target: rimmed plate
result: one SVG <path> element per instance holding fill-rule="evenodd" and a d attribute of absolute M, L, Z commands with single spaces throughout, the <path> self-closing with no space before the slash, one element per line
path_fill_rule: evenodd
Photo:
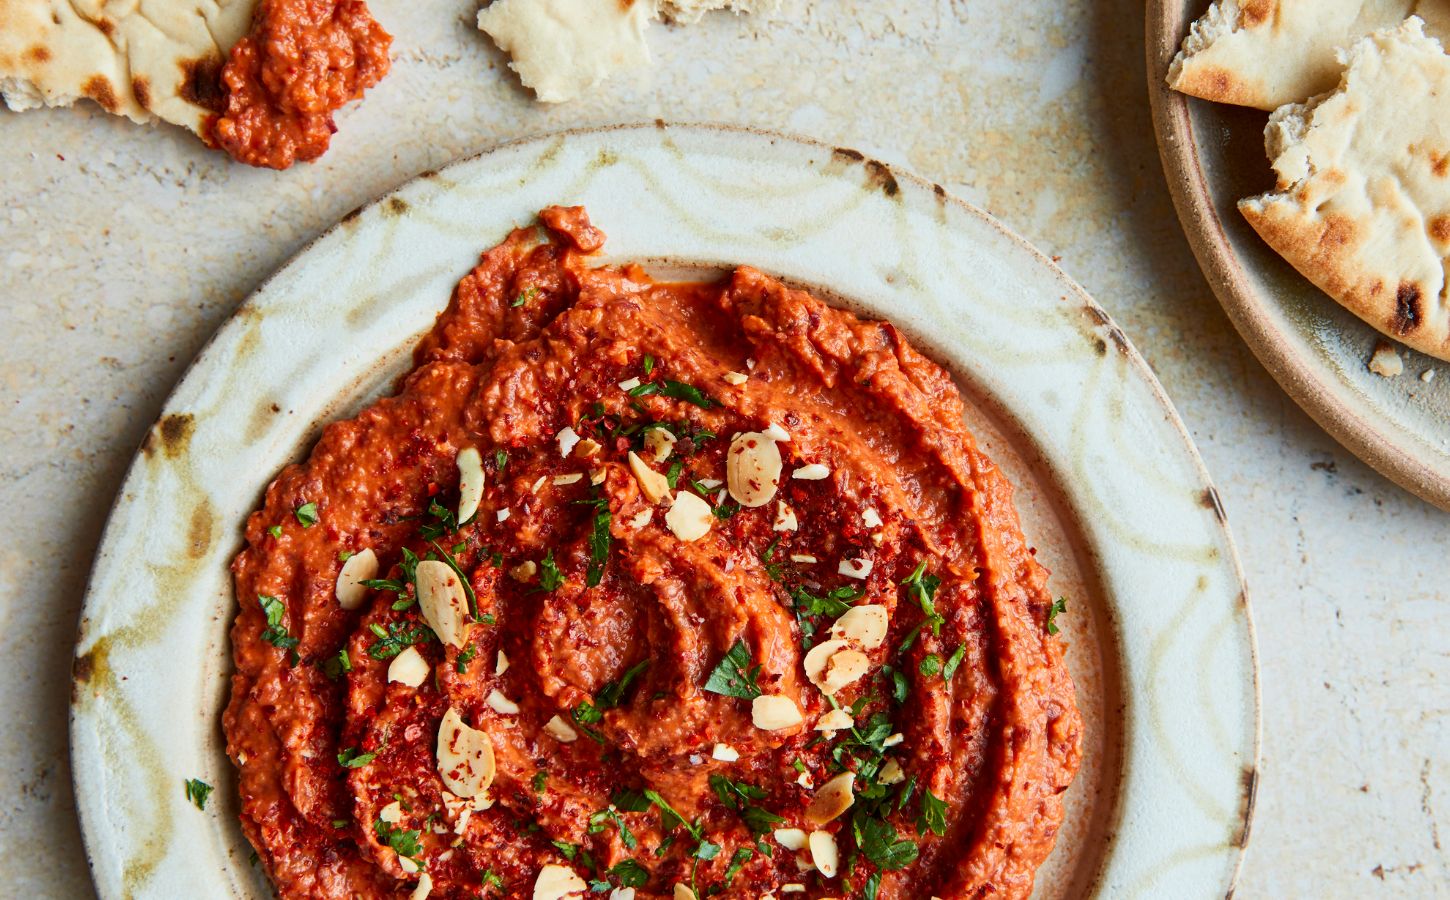
<path fill-rule="evenodd" d="M 1087 727 L 1084 770 L 1069 792 L 1069 816 L 1039 883 L 1039 897 L 1222 897 L 1233 885 L 1249 825 L 1256 781 L 1258 709 L 1253 637 L 1246 596 L 1221 507 L 1183 427 L 1144 363 L 1106 314 L 1046 259 L 992 220 L 936 187 L 847 150 L 757 132 L 702 126 L 645 126 L 552 135 L 507 146 L 420 178 L 347 218 L 268 281 L 215 336 L 176 389 L 127 476 L 96 561 L 79 631 L 71 730 L 76 792 L 92 871 L 100 896 L 270 897 L 236 823 L 235 783 L 218 726 L 230 669 L 227 630 L 234 608 L 228 569 L 244 520 L 275 471 L 306 451 L 322 423 L 358 408 L 404 370 L 412 346 L 482 251 L 550 202 L 583 203 L 610 237 L 605 257 L 707 274 L 746 262 L 893 321 L 956 374 L 969 404 L 970 426 L 1016 484 L 1025 527 L 1070 605 L 1062 625 Z M 182 781 L 195 776 L 218 787 L 204 813 L 187 804 Z"/>
<path fill-rule="evenodd" d="M 1154 123 L 1168 184 L 1187 237 L 1210 284 L 1245 342 L 1293 400 L 1348 450 L 1409 491 L 1444 509 L 1450 504 L 1450 365 L 1400 346 L 1406 373 L 1390 380 L 1369 372 L 1367 362 L 1382 336 L 1303 278 L 1259 238 L 1236 208 L 1237 200 L 1271 189 L 1275 180 L 1263 147 L 1264 112 L 1191 99 L 1169 89 L 1163 79 L 1191 23 L 1208 8 L 1209 0 L 1149 0 L 1147 7 L 1147 70 Z M 1429 369 L 1440 375 L 1427 384 L 1419 376 Z"/>

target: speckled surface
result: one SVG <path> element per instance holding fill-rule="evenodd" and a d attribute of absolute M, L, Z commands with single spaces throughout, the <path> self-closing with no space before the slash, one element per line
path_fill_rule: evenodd
<path fill-rule="evenodd" d="M 654 28 L 655 69 L 613 83 L 594 101 L 551 109 L 533 105 L 470 23 L 473 2 L 378 0 L 377 13 L 397 34 L 395 71 L 364 105 L 343 115 L 335 148 L 321 163 L 280 175 L 243 169 L 203 151 L 186 132 L 144 129 L 88 109 L 0 115 L 0 326 L 9 338 L 0 365 L 9 410 L 0 424 L 0 477 L 9 514 L 0 522 L 0 612 L 11 667 L 0 741 L 0 838 L 10 848 L 0 872 L 15 895 L 73 897 L 89 892 L 69 785 L 65 732 L 72 633 L 90 557 L 129 458 L 187 362 L 250 290 L 291 254 L 350 209 L 421 171 L 514 137 L 565 127 L 654 118 L 727 121 L 800 132 L 897 162 L 985 207 L 1060 261 L 1114 315 L 1156 370 L 1194 435 L 1224 499 L 1253 591 L 1262 671 L 1265 748 L 1252 841 L 1237 897 L 1450 896 L 1450 860 L 1440 835 L 1450 803 L 1450 723 L 1445 698 L 1450 518 L 1393 487 L 1340 449 L 1287 400 L 1241 344 L 1202 279 L 1174 217 L 1156 154 L 1143 84 L 1142 6 L 1128 0 L 818 4 L 789 0 L 773 22 L 716 14 L 690 29 Z"/>

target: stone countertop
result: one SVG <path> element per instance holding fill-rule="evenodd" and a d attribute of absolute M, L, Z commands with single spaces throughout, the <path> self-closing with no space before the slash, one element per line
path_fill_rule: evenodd
<path fill-rule="evenodd" d="M 1257 810 L 1238 897 L 1450 896 L 1450 860 L 1440 835 L 1450 804 L 1450 724 L 1444 683 L 1450 651 L 1446 601 L 1450 517 L 1409 496 L 1352 458 L 1292 404 L 1245 348 L 1203 280 L 1173 213 L 1152 135 L 1143 70 L 1142 4 L 1131 0 L 787 1 L 774 21 L 715 13 L 693 27 L 653 27 L 654 69 L 616 79 L 588 100 L 550 108 L 532 102 L 472 22 L 475 0 L 374 0 L 374 11 L 396 35 L 394 72 L 361 105 L 343 112 L 334 148 L 322 161 L 280 174 L 235 166 L 180 130 L 143 128 L 87 108 L 0 115 L 0 329 L 9 337 L 0 364 L 9 412 L 0 423 L 0 478 L 8 514 L 0 522 L 0 625 L 11 666 L 0 743 L 0 842 L 9 848 L 0 876 L 16 896 L 83 897 L 91 894 L 71 794 L 65 729 L 72 639 L 89 563 L 129 459 L 190 359 L 258 282 L 349 210 L 418 173 L 513 138 L 561 128 L 653 119 L 732 122 L 800 133 L 899 164 L 984 207 L 1054 257 L 1115 317 L 1156 371 L 1195 438 L 1227 508 L 1251 588 L 1262 672 L 1264 742 Z"/>

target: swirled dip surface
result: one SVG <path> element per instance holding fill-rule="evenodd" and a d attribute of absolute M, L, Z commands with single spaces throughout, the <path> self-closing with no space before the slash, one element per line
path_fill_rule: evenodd
<path fill-rule="evenodd" d="M 281 896 L 626 897 L 1026 897 L 1062 819 L 1062 796 L 1078 767 L 1081 726 L 1059 639 L 1047 633 L 1052 602 L 1011 504 L 1011 487 L 964 428 L 962 400 L 947 373 L 915 351 L 889 323 L 861 320 L 745 266 L 714 284 L 657 283 L 636 267 L 595 267 L 589 257 L 605 240 L 579 209 L 552 208 L 482 257 L 424 340 L 396 394 L 325 430 L 309 458 L 276 477 L 233 565 L 240 608 L 232 632 L 236 670 L 224 728 L 240 777 L 243 827 Z"/>

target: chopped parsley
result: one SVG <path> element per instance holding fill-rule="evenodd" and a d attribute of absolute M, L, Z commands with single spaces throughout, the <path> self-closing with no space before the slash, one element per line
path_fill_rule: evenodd
<path fill-rule="evenodd" d="M 274 538 L 281 538 L 283 531 L 281 524 L 274 524 L 267 529 L 268 533 Z"/>
<path fill-rule="evenodd" d="M 624 859 L 610 869 L 609 874 L 619 881 L 621 886 L 633 888 L 643 887 L 649 881 L 649 872 L 639 863 L 632 859 Z"/>
<path fill-rule="evenodd" d="M 420 830 L 405 830 L 380 819 L 374 822 L 374 829 L 380 842 L 388 846 L 396 852 L 399 856 L 414 859 L 422 853 L 422 847 L 419 840 L 421 835 Z"/>
<path fill-rule="evenodd" d="M 753 849 L 749 847 L 740 847 L 734 853 L 723 877 L 725 887 L 730 887 L 734 878 L 754 855 Z"/>
<path fill-rule="evenodd" d="M 298 646 L 299 640 L 289 634 L 283 622 L 286 611 L 284 603 L 276 597 L 268 595 L 258 595 L 258 600 L 266 618 L 266 626 L 261 635 L 262 639 L 280 649 L 292 651 Z"/>
<path fill-rule="evenodd" d="M 386 660 L 395 657 L 407 647 L 431 640 L 434 636 L 430 628 L 425 625 L 406 622 L 391 622 L 386 629 L 376 623 L 369 623 L 369 630 L 379 639 L 366 649 L 370 657 L 379 660 Z"/>
<path fill-rule="evenodd" d="M 916 830 L 919 835 L 924 835 L 929 831 L 939 836 L 943 836 L 946 831 L 946 815 L 948 807 L 945 801 L 934 796 L 928 788 L 922 792 L 921 810 L 916 820 Z"/>
<path fill-rule="evenodd" d="M 605 831 L 609 823 L 613 822 L 619 832 L 621 841 L 628 850 L 637 849 L 638 841 L 622 818 L 615 810 L 606 808 L 591 814 L 588 820 L 588 833 L 597 834 Z"/>
<path fill-rule="evenodd" d="M 377 757 L 375 752 L 362 753 L 356 748 L 351 748 L 342 749 L 337 755 L 337 761 L 342 767 L 351 769 L 360 768 L 369 764 Z"/>
<path fill-rule="evenodd" d="M 1049 635 L 1057 635 L 1060 630 L 1055 621 L 1057 615 L 1063 613 L 1067 610 L 1065 597 L 1059 597 L 1054 601 L 1049 609 L 1046 620 L 1046 630 Z"/>
<path fill-rule="evenodd" d="M 295 519 L 305 528 L 313 526 L 319 521 L 317 504 L 314 502 L 308 502 L 297 507 L 294 511 Z"/>
<path fill-rule="evenodd" d="M 494 451 L 494 458 L 497 472 L 502 472 L 508 463 L 509 456 L 507 450 L 502 448 L 499 448 Z"/>
<path fill-rule="evenodd" d="M 965 643 L 959 645 L 946 662 L 943 667 L 941 673 L 944 680 L 950 681 L 959 666 L 963 660 L 967 649 Z"/>
<path fill-rule="evenodd" d="M 589 541 L 590 551 L 590 561 L 586 575 L 586 585 L 592 587 L 600 583 L 608 557 L 611 544 L 611 529 L 612 515 L 602 497 L 593 519 L 591 536 Z"/>
<path fill-rule="evenodd" d="M 877 900 L 878 893 L 882 876 L 882 872 L 878 869 L 869 875 L 863 886 L 863 895 L 866 900 Z"/>
<path fill-rule="evenodd" d="M 184 782 L 186 798 L 200 810 L 204 810 L 208 799 L 214 788 L 205 782 L 198 779 L 189 779 Z"/>
<path fill-rule="evenodd" d="M 913 644 L 924 627 L 929 627 L 934 635 L 939 635 L 941 626 L 946 619 L 937 612 L 934 601 L 940 582 L 939 578 L 926 572 L 927 563 L 924 559 L 913 572 L 900 585 L 907 587 L 923 612 L 924 619 L 907 634 L 899 649 L 903 652 Z"/>
<path fill-rule="evenodd" d="M 942 659 L 936 654 L 928 654 L 919 662 L 919 670 L 923 676 L 932 677 L 940 673 L 942 669 Z"/>
<path fill-rule="evenodd" d="M 322 671 L 329 679 L 336 680 L 344 674 L 352 671 L 352 664 L 346 647 L 340 649 L 336 655 L 327 658 L 321 664 Z"/>
<path fill-rule="evenodd" d="M 571 717 L 587 737 L 601 745 L 605 745 L 605 739 L 599 731 L 591 726 L 600 723 L 603 717 L 601 710 L 589 701 L 584 701 L 574 707 L 571 713 Z"/>
<path fill-rule="evenodd" d="M 745 699 L 752 699 L 761 695 L 762 691 L 757 682 L 761 669 L 759 664 L 751 665 L 752 659 L 749 649 L 742 638 L 737 640 L 713 670 L 704 686 L 704 690 L 727 696 Z"/>
<path fill-rule="evenodd" d="M 884 870 L 899 870 L 913 863 L 918 855 L 918 848 L 915 842 L 905 839 L 899 839 L 893 826 L 884 820 L 868 814 L 857 814 L 853 819 L 854 834 L 861 853 L 871 862 Z"/>
<path fill-rule="evenodd" d="M 890 686 L 892 699 L 898 704 L 904 703 L 909 693 L 909 684 L 905 674 L 893 666 L 883 665 L 881 669 L 882 674 L 888 681 Z"/>
<path fill-rule="evenodd" d="M 717 404 L 700 389 L 685 383 L 666 379 L 658 382 L 648 382 L 640 384 L 628 391 L 629 396 L 636 397 L 659 395 L 691 403 L 703 409 L 709 409 Z"/>
<path fill-rule="evenodd" d="M 722 520 L 727 520 L 734 516 L 741 508 L 738 504 L 727 501 L 714 507 L 712 511 L 715 517 Z"/>
<path fill-rule="evenodd" d="M 596 699 L 596 703 L 600 709 L 616 708 L 624 703 L 627 698 L 629 689 L 632 683 L 650 664 L 651 660 L 646 658 L 627 670 L 617 682 L 609 682 L 602 687 Z"/>
<path fill-rule="evenodd" d="M 477 647 L 474 643 L 470 643 L 464 649 L 457 654 L 455 661 L 455 668 L 457 673 L 462 674 L 466 674 L 468 665 L 477 654 Z"/>
<path fill-rule="evenodd" d="M 398 594 L 405 599 L 410 598 L 409 585 L 416 583 L 416 568 L 420 558 L 410 550 L 405 547 L 402 551 L 402 560 L 399 567 L 401 577 L 397 579 L 369 579 L 361 581 L 363 585 L 372 589 L 390 591 Z"/>
<path fill-rule="evenodd" d="M 643 371 L 646 376 L 650 376 L 654 368 L 655 362 L 654 357 L 649 354 L 645 354 L 643 361 Z"/>
<path fill-rule="evenodd" d="M 535 793 L 543 793 L 546 789 L 548 774 L 546 771 L 540 770 L 533 775 L 530 783 Z"/>
<path fill-rule="evenodd" d="M 723 805 L 740 814 L 741 818 L 754 834 L 761 835 L 769 833 L 776 824 L 783 822 L 784 818 L 756 805 L 755 801 L 764 800 L 769 794 L 763 789 L 741 781 L 735 781 L 723 775 L 714 774 L 709 777 L 709 784 Z"/>
<path fill-rule="evenodd" d="M 539 587 L 546 592 L 552 592 L 558 589 L 565 583 L 565 579 L 554 560 L 552 550 L 538 563 L 539 577 Z"/>
<path fill-rule="evenodd" d="M 346 562 L 356 554 L 352 551 L 344 550 L 337 553 L 337 559 L 341 564 Z"/>
<path fill-rule="evenodd" d="M 538 293 L 538 287 L 530 287 L 519 293 L 509 306 L 515 308 L 522 307 L 533 299 Z"/>
<path fill-rule="evenodd" d="M 819 616 L 839 617 L 852 608 L 852 601 L 861 598 L 863 590 L 853 586 L 844 586 L 835 589 L 822 596 L 813 595 L 803 587 L 796 587 L 789 590 L 798 610 L 808 615 Z"/>
<path fill-rule="evenodd" d="M 682 460 L 675 460 L 670 466 L 667 471 L 666 478 L 668 486 L 672 490 L 676 489 L 680 478 L 683 472 L 684 466 Z"/>

